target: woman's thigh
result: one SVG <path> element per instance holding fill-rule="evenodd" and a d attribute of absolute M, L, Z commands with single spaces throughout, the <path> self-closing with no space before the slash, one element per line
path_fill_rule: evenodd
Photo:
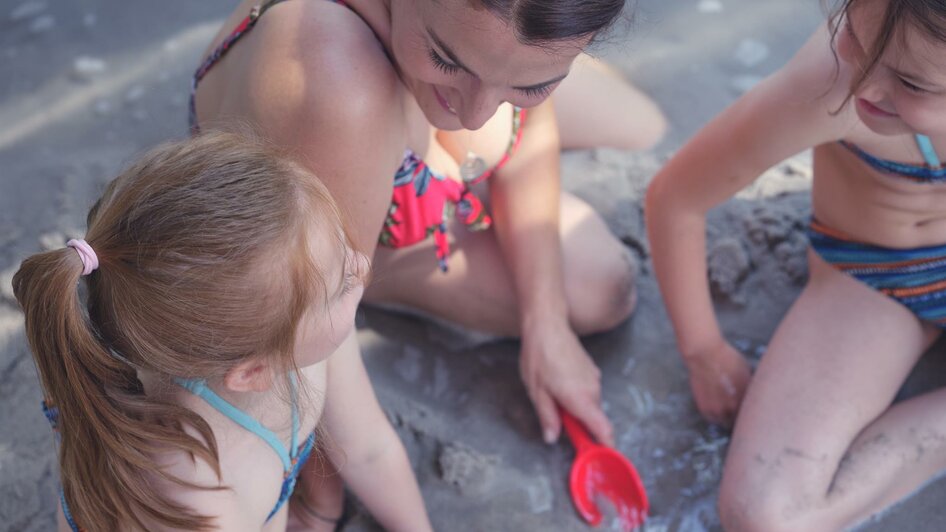
<path fill-rule="evenodd" d="M 582 53 L 576 60 L 569 75 L 556 90 L 553 98 L 563 149 L 579 149 L 599 147 L 609 147 L 632 150 L 648 149 L 660 141 L 666 130 L 666 119 L 655 102 L 625 79 L 620 73 L 605 63 Z"/>
<path fill-rule="evenodd" d="M 819 257 L 809 251 L 811 279 L 778 328 L 754 376 L 739 413 L 724 472 L 721 496 L 721 515 L 725 523 L 741 522 L 748 514 L 764 514 L 764 519 L 808 516 L 829 510 L 826 499 L 842 460 L 861 431 L 885 412 L 916 361 L 935 336 L 935 332 L 901 305 L 823 262 Z"/>
<path fill-rule="evenodd" d="M 373 279 L 365 294 L 364 302 L 399 306 L 435 315 L 469 328 L 502 335 L 517 336 L 519 332 L 518 302 L 511 274 L 493 230 L 472 233 L 455 223 L 451 228 L 453 239 L 446 274 L 438 269 L 434 246 L 431 239 L 405 249 L 378 248 L 373 263 Z M 594 332 L 610 328 L 626 318 L 633 308 L 636 269 L 629 251 L 610 232 L 602 219 L 586 203 L 564 192 L 561 201 L 561 236 L 566 295 L 572 324 L 579 333 Z"/>

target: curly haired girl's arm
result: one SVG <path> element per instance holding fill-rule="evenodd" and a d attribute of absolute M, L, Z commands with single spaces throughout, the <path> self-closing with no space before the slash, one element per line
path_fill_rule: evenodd
<path fill-rule="evenodd" d="M 648 190 L 645 212 L 655 271 L 677 338 L 678 347 L 691 371 L 691 379 L 699 379 L 693 390 L 702 392 L 701 411 L 713 419 L 711 404 L 719 404 L 712 397 L 737 396 L 747 380 L 747 367 L 727 344 L 716 320 L 707 277 L 705 216 L 710 209 L 732 197 L 770 167 L 800 151 L 838 138 L 851 125 L 848 116 L 831 113 L 843 103 L 847 87 L 835 70 L 828 29 L 824 27 L 817 32 L 788 65 L 765 80 L 721 113 L 693 137 L 655 177 Z"/>

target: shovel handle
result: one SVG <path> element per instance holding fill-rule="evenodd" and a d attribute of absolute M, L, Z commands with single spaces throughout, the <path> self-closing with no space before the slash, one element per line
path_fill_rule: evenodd
<path fill-rule="evenodd" d="M 578 454 L 582 453 L 586 449 L 596 445 L 583 425 L 573 416 L 562 408 L 558 408 L 562 421 L 563 425 Z"/>

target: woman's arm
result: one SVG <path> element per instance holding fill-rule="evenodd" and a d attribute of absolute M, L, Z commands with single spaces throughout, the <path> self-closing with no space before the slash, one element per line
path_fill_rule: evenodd
<path fill-rule="evenodd" d="M 711 421 L 729 424 L 734 418 L 749 378 L 749 367 L 739 353 L 725 341 L 716 319 L 708 285 L 705 251 L 705 217 L 709 209 L 731 197 L 771 166 L 800 151 L 838 137 L 842 121 L 828 112 L 841 102 L 832 86 L 833 67 L 826 29 L 821 29 L 786 67 L 761 83 L 720 114 L 687 143 L 655 177 L 648 190 L 645 212 L 649 240 L 657 279 L 676 332 L 678 347 L 691 373 L 691 386 L 700 411 Z"/>
<path fill-rule="evenodd" d="M 503 169 L 492 178 L 490 185 L 491 205 L 499 242 L 512 274 L 516 290 L 522 341 L 520 365 L 524 382 L 538 414 L 546 442 L 555 441 L 560 431 L 560 421 L 556 406 L 557 402 L 581 420 L 600 442 L 613 444 L 612 428 L 600 405 L 600 372 L 580 343 L 569 322 L 562 268 L 563 264 L 559 226 L 560 200 L 559 157 L 560 145 L 552 101 L 546 102 L 529 111 L 519 149 Z"/>
<path fill-rule="evenodd" d="M 358 349 L 354 331 L 328 361 L 325 407 L 321 423 L 327 438 L 326 452 L 347 485 L 386 530 L 420 532 L 431 529 L 419 488 L 404 447 L 376 399 Z"/>
<path fill-rule="evenodd" d="M 351 10 L 323 2 L 288 2 L 261 19 L 254 36 L 267 44 L 254 53 L 260 56 L 252 61 L 253 69 L 247 74 L 242 92 L 249 101 L 240 107 L 240 118 L 248 120 L 277 145 L 293 154 L 327 186 L 342 212 L 356 248 L 371 258 L 390 203 L 394 174 L 401 161 L 407 141 L 404 100 L 408 96 L 389 60 L 369 27 Z"/>

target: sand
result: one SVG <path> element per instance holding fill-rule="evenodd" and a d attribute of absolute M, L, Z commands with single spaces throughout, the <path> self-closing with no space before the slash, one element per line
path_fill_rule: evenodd
<path fill-rule="evenodd" d="M 186 134 L 186 100 L 189 78 L 200 53 L 234 3 L 221 0 L 153 2 L 61 2 L 13 0 L 0 7 L 0 211 L 0 530 L 25 531 L 54 529 L 55 481 L 53 439 L 39 408 L 40 394 L 8 283 L 21 258 L 43 247 L 59 247 L 68 236 L 81 235 L 88 206 L 114 172 L 156 141 Z M 622 24 L 596 50 L 659 100 L 672 124 L 667 140 L 649 153 L 635 154 L 600 149 L 566 154 L 562 162 L 565 187 L 591 203 L 640 261 L 639 309 L 631 320 L 609 333 L 586 338 L 585 345 L 603 370 L 605 406 L 615 425 L 618 446 L 638 467 L 651 498 L 651 517 L 644 530 L 719 530 L 714 500 L 729 434 L 702 421 L 696 412 L 652 272 L 640 203 L 649 178 L 681 143 L 724 106 L 787 60 L 823 18 L 817 0 L 640 0 L 635 21 Z M 572 451 L 569 444 L 543 445 L 538 425 L 518 377 L 516 342 L 491 341 L 416 317 L 364 308 L 357 317 L 364 357 L 381 402 L 408 449 L 437 530 L 585 530 L 567 498 L 567 477 Z M 809 213 L 810 156 L 802 154 L 775 168 L 732 201 L 711 213 L 709 229 L 709 273 L 725 333 L 751 360 L 762 356 L 771 333 L 806 279 L 803 225 Z M 946 483 L 936 481 L 912 498 L 863 527 L 867 530 L 937 530 L 946 513 L 941 504 Z M 941 345 L 923 360 L 902 393 L 903 397 L 943 384 Z M 376 530 L 372 519 L 359 509 L 344 530 Z"/>

